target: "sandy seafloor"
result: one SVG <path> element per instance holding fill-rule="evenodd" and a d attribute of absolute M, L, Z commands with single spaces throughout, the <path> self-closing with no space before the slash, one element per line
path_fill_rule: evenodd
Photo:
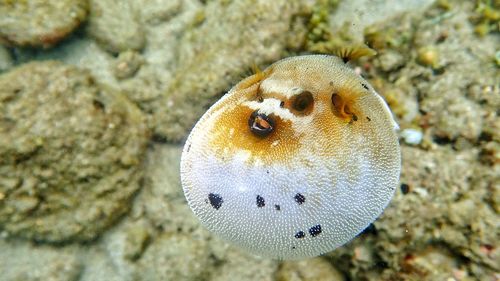
<path fill-rule="evenodd" d="M 0 0 L 0 280 L 381 280 L 500 280 L 500 119 L 500 70 L 499 1 L 439 1 L 423 0 L 383 1 L 375 0 L 337 1 L 191 0 L 114 0 L 14 1 Z M 321 257 L 297 261 L 275 261 L 249 255 L 211 235 L 192 214 L 184 198 L 179 181 L 179 162 L 182 144 L 191 127 L 206 109 L 256 66 L 263 68 L 282 57 L 310 53 L 331 53 L 337 45 L 363 41 L 378 52 L 376 56 L 350 62 L 388 102 L 401 128 L 402 170 L 399 189 L 382 216 L 352 242 Z"/>

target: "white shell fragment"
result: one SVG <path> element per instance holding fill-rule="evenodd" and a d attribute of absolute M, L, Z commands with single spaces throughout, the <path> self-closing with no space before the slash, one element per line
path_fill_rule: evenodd
<path fill-rule="evenodd" d="M 192 210 L 204 225 L 219 236 L 257 255 L 280 259 L 296 259 L 315 256 L 331 251 L 351 240 L 379 216 L 390 201 L 398 184 L 400 171 L 400 150 L 396 131 L 398 127 L 387 105 L 366 81 L 351 70 L 338 56 L 310 55 L 289 58 L 277 62 L 266 69 L 240 82 L 206 112 L 193 129 L 185 145 L 181 162 L 181 179 L 185 195 Z"/>
<path fill-rule="evenodd" d="M 405 143 L 412 145 L 418 145 L 422 142 L 423 138 L 423 133 L 419 130 L 409 128 L 407 129 L 402 130 L 400 134 Z"/>

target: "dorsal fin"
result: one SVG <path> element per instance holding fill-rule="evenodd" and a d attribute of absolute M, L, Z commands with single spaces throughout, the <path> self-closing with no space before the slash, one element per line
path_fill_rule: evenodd
<path fill-rule="evenodd" d="M 335 50 L 335 55 L 336 55 L 341 58 L 346 63 L 349 61 L 357 59 L 365 56 L 370 57 L 375 55 L 378 53 L 373 49 L 372 49 L 364 44 L 360 44 L 358 45 L 351 45 L 340 47 Z"/>
<path fill-rule="evenodd" d="M 254 62 L 253 64 L 252 62 L 251 69 L 253 73 L 253 74 L 257 74 L 261 75 L 262 73 L 262 72 L 258 65 Z"/>

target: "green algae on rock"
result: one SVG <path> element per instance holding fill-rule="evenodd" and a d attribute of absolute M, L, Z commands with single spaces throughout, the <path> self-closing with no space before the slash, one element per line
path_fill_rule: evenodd
<path fill-rule="evenodd" d="M 138 189 L 142 173 L 139 168 L 148 137 L 140 111 L 120 94 L 98 86 L 87 72 L 56 62 L 48 61 L 28 63 L 0 76 L 0 180 L 0 228 L 12 235 L 48 242 L 84 241 L 94 238 L 127 211 L 129 200 Z"/>
<path fill-rule="evenodd" d="M 29 46 L 46 48 L 54 45 L 66 37 L 86 19 L 88 7 L 88 0 L 25 0 L 21 1 L 5 0 L 0 0 L 0 43 L 17 46 L 25 47 Z"/>

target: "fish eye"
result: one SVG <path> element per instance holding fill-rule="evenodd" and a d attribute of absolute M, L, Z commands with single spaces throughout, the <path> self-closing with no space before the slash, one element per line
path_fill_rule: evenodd
<path fill-rule="evenodd" d="M 275 127 L 275 122 L 272 116 L 261 113 L 260 113 L 256 109 L 250 116 L 248 123 L 251 132 L 255 135 L 261 137 L 265 137 L 267 136 L 274 131 Z"/>
<path fill-rule="evenodd" d="M 306 114 L 312 110 L 312 107 L 314 103 L 314 100 L 312 94 L 308 91 L 304 91 L 294 97 L 292 103 L 292 109 L 298 112 L 299 113 Z"/>

